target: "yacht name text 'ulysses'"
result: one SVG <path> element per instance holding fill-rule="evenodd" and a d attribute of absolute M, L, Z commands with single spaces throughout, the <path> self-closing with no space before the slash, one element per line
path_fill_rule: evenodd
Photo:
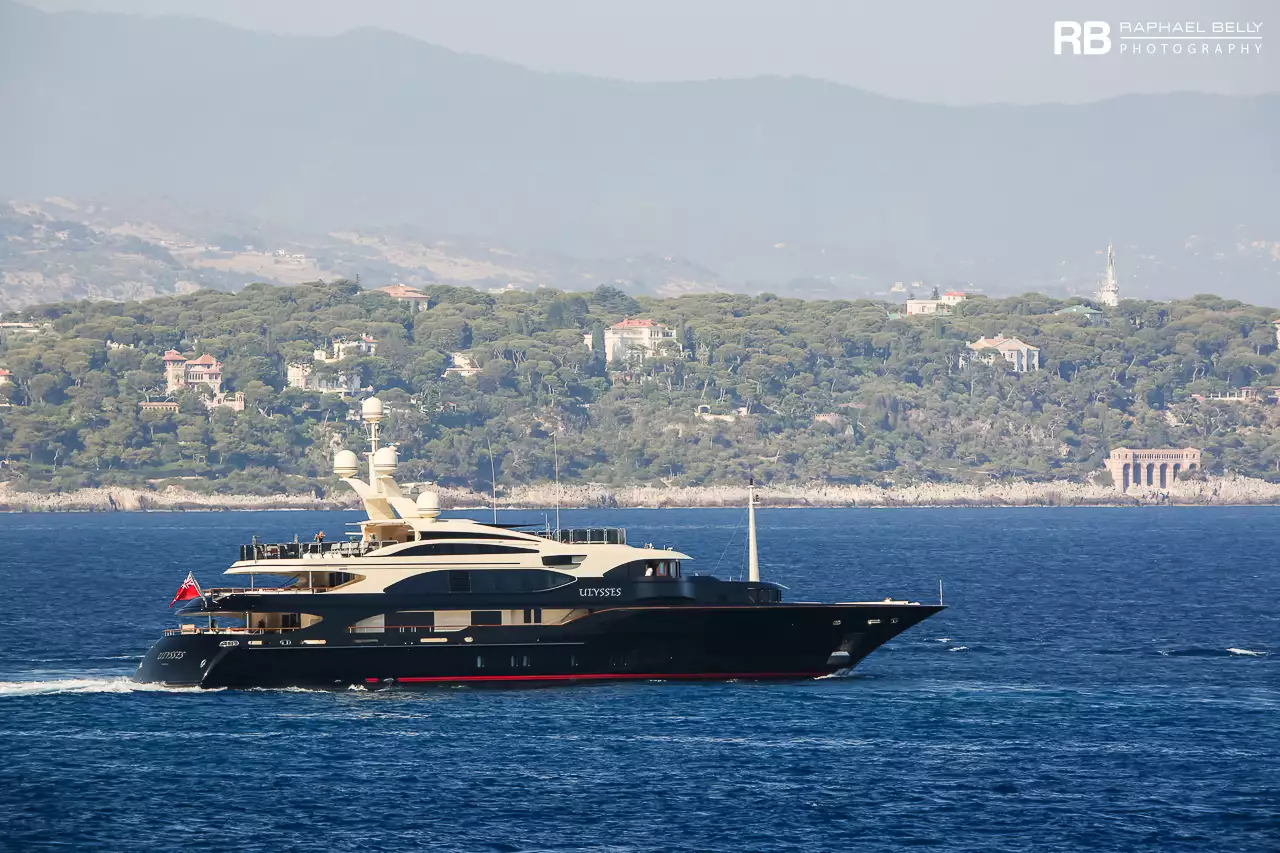
<path fill-rule="evenodd" d="M 191 579 L 180 593 L 182 626 L 168 631 L 146 654 L 135 677 L 139 681 L 207 687 L 365 687 L 438 683 L 537 682 L 631 679 L 790 679 L 816 677 L 852 667 L 875 648 L 943 607 L 903 601 L 825 604 L 782 602 L 782 586 L 758 580 L 753 496 L 748 509 L 748 580 L 730 581 L 687 573 L 688 555 L 669 549 L 629 545 L 621 528 L 581 528 L 531 531 L 466 519 L 441 519 L 437 492 L 427 487 L 415 500 L 405 496 L 393 478 L 398 456 L 393 446 L 379 446 L 380 400 L 369 398 L 361 410 L 369 431 L 368 483 L 356 478 L 361 464 L 351 450 L 336 453 L 333 469 L 362 499 L 367 516 L 349 541 L 247 544 L 226 574 L 247 576 L 249 586 L 200 590 Z M 256 575 L 284 576 L 288 581 L 280 587 L 256 586 Z"/>

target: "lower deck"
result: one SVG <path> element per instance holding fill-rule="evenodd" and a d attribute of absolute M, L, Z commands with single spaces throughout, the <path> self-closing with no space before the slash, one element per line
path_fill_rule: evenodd
<path fill-rule="evenodd" d="M 318 627 L 274 634 L 233 633 L 216 630 L 170 634 L 157 643 L 138 669 L 139 680 L 213 687 L 338 687 L 362 685 L 688 678 L 802 678 L 819 676 L 850 667 L 892 637 L 942 608 L 933 605 L 872 604 L 705 608 L 617 608 L 599 611 L 562 625 L 469 625 L 465 630 L 445 632 L 387 629 L 374 637 L 340 630 L 323 637 Z"/>

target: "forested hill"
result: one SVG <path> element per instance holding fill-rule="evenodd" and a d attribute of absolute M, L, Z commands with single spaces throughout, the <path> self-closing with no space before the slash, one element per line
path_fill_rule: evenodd
<path fill-rule="evenodd" d="M 4 332 L 0 361 L 15 381 L 0 388 L 13 404 L 0 409 L 0 451 L 10 483 L 47 488 L 154 482 L 178 476 L 209 478 L 219 491 L 263 493 L 331 481 L 328 460 L 336 447 L 362 447 L 357 425 L 347 418 L 355 400 L 286 388 L 286 369 L 336 338 L 375 337 L 378 353 L 315 367 L 317 373 L 357 372 L 361 386 L 375 387 L 390 409 L 388 437 L 401 445 L 404 477 L 489 489 L 491 442 L 501 485 L 551 479 L 555 433 L 565 482 L 696 484 L 740 483 L 749 473 L 766 482 L 890 482 L 1086 478 L 1097 473 L 1109 448 L 1195 445 L 1206 450 L 1206 468 L 1280 479 L 1280 407 L 1267 403 L 1227 403 L 1193 398 L 1236 387 L 1280 384 L 1273 310 L 1207 296 L 1171 303 L 1124 302 L 1100 321 L 1052 313 L 1068 304 L 1032 294 L 1002 301 L 971 297 L 947 317 L 899 317 L 895 306 L 869 301 L 811 301 L 719 294 L 638 301 L 609 286 L 584 294 L 543 291 L 494 295 L 463 288 L 432 288 L 430 309 L 416 313 L 385 295 L 341 281 L 284 288 L 256 284 L 237 294 L 208 291 L 135 303 L 61 303 L 31 312 L 44 330 Z M 207 409 L 195 393 L 180 394 L 178 412 L 142 410 L 139 403 L 164 399 L 163 353 L 172 347 L 190 358 L 208 352 L 223 361 L 226 384 L 247 397 L 246 410 Z M 627 317 L 651 318 L 679 331 L 667 351 L 620 371 L 594 357 L 582 337 Z M 1041 348 L 1042 369 L 1020 374 L 968 358 L 967 342 L 1004 333 Z M 442 376 L 454 352 L 471 353 L 480 374 Z"/>

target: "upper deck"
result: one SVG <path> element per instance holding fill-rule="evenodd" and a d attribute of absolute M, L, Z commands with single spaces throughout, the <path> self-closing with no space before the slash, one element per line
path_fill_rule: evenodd
<path fill-rule="evenodd" d="M 443 531 L 408 541 L 502 542 L 509 545 L 537 546 L 539 539 L 565 545 L 627 545 L 627 540 L 625 527 L 591 527 L 538 530 L 507 536 L 495 531 L 505 532 L 505 528 L 491 528 L 487 525 L 476 525 L 474 530 Z M 397 539 L 385 540 L 363 540 L 352 539 L 330 542 L 318 541 L 306 542 L 264 543 L 256 541 L 239 546 L 239 561 L 246 562 L 335 557 L 346 559 L 364 557 L 385 548 L 407 543 Z"/>

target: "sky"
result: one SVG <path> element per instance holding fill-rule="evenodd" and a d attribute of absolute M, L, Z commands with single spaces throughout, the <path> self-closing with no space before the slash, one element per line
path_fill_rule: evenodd
<path fill-rule="evenodd" d="M 41 9 L 191 15 L 258 31 L 303 35 L 331 35 L 365 25 L 395 31 L 455 50 L 507 60 L 532 68 L 642 81 L 703 79 L 781 74 L 817 77 L 900 98 L 946 104 L 1084 102 L 1128 94 L 1185 91 L 1248 94 L 1280 91 L 1280 40 L 1280 3 L 1270 0 L 1004 0 L 863 2 L 859 0 L 22 0 Z M 1055 21 L 1107 21 L 1118 37 L 1121 22 L 1148 21 L 1262 24 L 1258 55 L 1155 55 L 1055 56 L 1052 48 Z"/>

